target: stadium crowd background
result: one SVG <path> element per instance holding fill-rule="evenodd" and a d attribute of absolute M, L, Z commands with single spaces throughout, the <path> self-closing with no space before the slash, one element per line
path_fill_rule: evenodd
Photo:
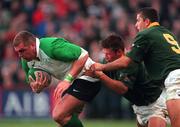
<path fill-rule="evenodd" d="M 0 87 L 4 90 L 10 90 L 28 87 L 25 82 L 25 76 L 22 70 L 17 56 L 14 52 L 13 48 L 11 44 L 16 33 L 22 30 L 27 30 L 33 33 L 39 37 L 51 36 L 64 37 L 81 46 L 88 50 L 92 59 L 99 62 L 102 61 L 103 57 L 99 43 L 100 40 L 112 33 L 116 33 L 120 35 L 125 39 L 126 45 L 126 49 L 129 50 L 131 43 L 137 32 L 134 26 L 136 17 L 135 16 L 136 10 L 142 7 L 151 6 L 155 8 L 159 11 L 161 19 L 160 20 L 160 24 L 171 30 L 178 38 L 180 40 L 180 0 L 1 0 L 0 3 Z M 113 92 L 104 87 L 103 86 L 101 91 L 93 102 L 86 107 L 84 112 L 84 116 L 90 118 L 133 118 L 132 112 L 129 103 Z"/>

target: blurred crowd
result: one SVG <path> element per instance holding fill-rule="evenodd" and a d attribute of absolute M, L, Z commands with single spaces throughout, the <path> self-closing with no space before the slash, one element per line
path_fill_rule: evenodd
<path fill-rule="evenodd" d="M 4 89 L 12 89 L 26 86 L 25 85 L 25 75 L 21 68 L 17 54 L 13 51 L 12 42 L 16 33 L 22 30 L 27 30 L 33 33 L 39 37 L 51 36 L 62 37 L 66 38 L 89 51 L 89 53 L 92 59 L 99 62 L 102 61 L 103 57 L 99 43 L 100 40 L 108 36 L 109 34 L 114 33 L 121 35 L 124 39 L 126 43 L 126 49 L 128 51 L 137 32 L 134 25 L 136 18 L 135 12 L 142 7 L 151 6 L 158 10 L 160 17 L 160 24 L 172 31 L 178 38 L 180 40 L 180 0 L 1 0 L 0 3 L 0 71 L 0 86 Z M 126 117 L 128 111 L 122 109 L 123 106 L 127 108 L 126 101 L 121 101 L 120 96 L 103 87 L 102 90 L 95 101 L 87 109 L 87 115 L 94 117 L 92 112 L 96 112 L 96 115 L 100 117 L 120 117 L 123 113 Z M 107 104 L 109 108 L 109 112 L 107 114 L 107 107 L 102 106 Z M 93 110 L 91 109 L 96 109 L 97 111 Z"/>

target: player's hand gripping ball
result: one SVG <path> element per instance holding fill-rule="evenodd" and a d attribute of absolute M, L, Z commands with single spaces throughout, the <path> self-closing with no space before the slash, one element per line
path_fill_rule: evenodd
<path fill-rule="evenodd" d="M 44 88 L 49 86 L 51 82 L 51 76 L 47 71 L 37 68 L 30 68 L 28 72 L 28 75 L 29 83 L 31 87 L 33 92 L 40 93 Z"/>

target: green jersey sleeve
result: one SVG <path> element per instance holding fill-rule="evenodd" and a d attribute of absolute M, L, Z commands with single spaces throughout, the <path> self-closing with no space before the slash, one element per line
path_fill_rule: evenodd
<path fill-rule="evenodd" d="M 26 82 L 28 83 L 29 82 L 28 75 L 29 68 L 27 64 L 27 61 L 23 59 L 21 59 L 22 70 L 23 69 L 24 70 L 26 78 Z"/>
<path fill-rule="evenodd" d="M 107 75 L 111 78 L 115 80 L 117 80 L 123 82 L 125 86 L 129 87 L 127 88 L 133 89 L 134 87 L 134 83 L 135 83 L 138 71 L 138 69 L 135 64 L 132 65 L 125 69 L 121 69 L 107 72 L 104 73 Z"/>
<path fill-rule="evenodd" d="M 145 39 L 145 35 L 140 32 L 135 38 L 134 43 L 133 43 L 131 51 L 126 54 L 126 55 L 136 62 L 141 62 L 143 60 L 144 56 L 147 52 L 150 46 L 150 44 L 146 38 Z"/>
<path fill-rule="evenodd" d="M 52 43 L 52 54 L 54 58 L 61 61 L 68 62 L 73 61 L 78 59 L 81 54 L 81 48 L 78 46 L 74 44 L 73 44 L 66 40 L 62 38 L 58 39 Z"/>

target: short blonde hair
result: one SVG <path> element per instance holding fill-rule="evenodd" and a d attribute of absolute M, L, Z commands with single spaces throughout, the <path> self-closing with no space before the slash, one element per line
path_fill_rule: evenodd
<path fill-rule="evenodd" d="M 22 31 L 18 33 L 17 33 L 13 41 L 13 46 L 17 46 L 21 43 L 25 44 L 23 45 L 28 45 L 32 43 L 35 43 L 36 39 L 35 35 L 34 35 L 31 33 L 27 31 Z"/>

